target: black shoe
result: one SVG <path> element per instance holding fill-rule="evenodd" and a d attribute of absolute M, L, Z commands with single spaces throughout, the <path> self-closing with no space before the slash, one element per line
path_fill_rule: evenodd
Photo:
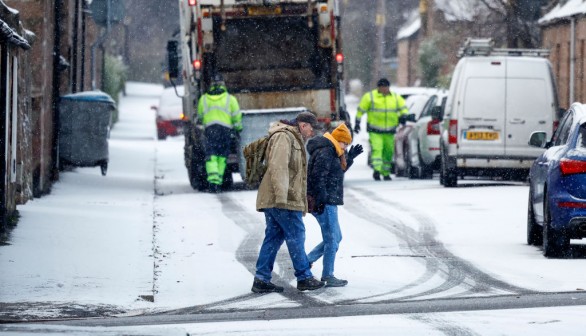
<path fill-rule="evenodd" d="M 321 281 L 326 282 L 325 288 L 326 287 L 342 287 L 347 285 L 348 283 L 348 281 L 347 280 L 339 279 L 333 276 L 328 276 L 330 277 L 323 277 L 322 276 Z"/>
<path fill-rule="evenodd" d="M 301 291 L 310 290 L 315 290 L 321 288 L 325 286 L 325 282 L 319 281 L 313 277 L 310 278 L 306 279 L 297 282 L 297 289 Z"/>
<path fill-rule="evenodd" d="M 373 174 L 373 179 L 377 181 L 380 181 L 381 180 L 380 175 L 381 174 L 377 171 L 376 170 Z"/>
<path fill-rule="evenodd" d="M 392 179 L 390 175 L 386 176 L 384 176 L 383 179 L 385 181 L 391 181 Z"/>
<path fill-rule="evenodd" d="M 252 285 L 251 291 L 257 293 L 262 293 L 279 292 L 283 292 L 284 288 L 276 285 L 270 282 L 265 282 L 255 277 L 253 283 L 253 287 Z"/>

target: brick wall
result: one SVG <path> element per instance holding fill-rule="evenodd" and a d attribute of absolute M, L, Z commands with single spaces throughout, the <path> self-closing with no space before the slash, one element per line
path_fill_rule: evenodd
<path fill-rule="evenodd" d="M 557 83 L 560 102 L 560 107 L 567 109 L 572 102 L 570 98 L 570 61 L 572 56 L 570 46 L 571 26 L 570 21 L 562 21 L 543 27 L 542 32 L 543 47 L 550 50 L 550 61 L 552 64 L 552 69 Z M 586 102 L 586 85 L 584 76 L 586 61 L 586 18 L 582 17 L 576 21 L 575 50 L 574 59 L 575 57 L 574 80 L 574 97 L 573 101 Z"/>

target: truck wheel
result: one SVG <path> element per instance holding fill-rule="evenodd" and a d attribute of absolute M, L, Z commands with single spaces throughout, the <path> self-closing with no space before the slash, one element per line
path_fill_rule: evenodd
<path fill-rule="evenodd" d="M 106 161 L 102 161 L 100 165 L 101 171 L 102 176 L 106 176 L 108 167 L 108 162 Z"/>
<path fill-rule="evenodd" d="M 533 194 L 531 187 L 530 187 L 528 204 L 527 221 L 527 245 L 543 245 L 543 231 L 541 227 L 536 223 L 534 214 L 533 210 L 533 206 L 532 202 Z"/>
<path fill-rule="evenodd" d="M 232 173 L 230 170 L 226 170 L 226 171 L 223 177 L 222 188 L 222 190 L 229 190 L 232 188 L 233 184 L 233 178 Z"/>
<path fill-rule="evenodd" d="M 563 230 L 558 230 L 553 228 L 551 221 L 551 215 L 549 207 L 549 203 L 546 191 L 545 193 L 544 210 L 543 237 L 543 255 L 549 258 L 553 258 L 564 257 L 567 253 L 569 249 L 569 239 Z"/>

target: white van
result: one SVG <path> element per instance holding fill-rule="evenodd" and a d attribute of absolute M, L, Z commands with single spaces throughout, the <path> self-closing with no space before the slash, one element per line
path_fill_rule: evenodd
<path fill-rule="evenodd" d="M 508 179 L 525 180 L 532 163 L 544 150 L 529 146 L 527 140 L 532 132 L 541 131 L 546 132 L 549 137 L 557 126 L 559 118 L 557 92 L 550 62 L 542 56 L 548 56 L 547 50 L 494 49 L 490 46 L 476 49 L 470 45 L 470 39 L 460 52 L 463 56 L 458 63 L 453 74 L 445 109 L 438 117 L 443 120 L 441 124 L 440 151 L 440 183 L 447 187 L 457 186 L 457 178 L 465 176 L 498 176 Z"/>

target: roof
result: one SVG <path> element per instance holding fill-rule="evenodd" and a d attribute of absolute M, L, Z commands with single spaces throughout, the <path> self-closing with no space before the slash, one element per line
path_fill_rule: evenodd
<path fill-rule="evenodd" d="M 443 13 L 445 18 L 448 22 L 461 21 L 473 21 L 478 15 L 486 13 L 488 9 L 483 1 L 479 0 L 435 0 L 435 8 Z M 492 4 L 493 0 L 484 0 Z"/>
<path fill-rule="evenodd" d="M 546 25 L 560 20 L 567 19 L 573 16 L 586 14 L 586 0 L 569 0 L 563 4 L 558 4 L 552 9 L 542 17 L 537 22 L 542 25 Z"/>
<path fill-rule="evenodd" d="M 406 23 L 401 26 L 397 34 L 397 40 L 405 39 L 411 37 L 418 32 L 421 27 L 421 20 L 418 8 L 409 13 Z"/>

